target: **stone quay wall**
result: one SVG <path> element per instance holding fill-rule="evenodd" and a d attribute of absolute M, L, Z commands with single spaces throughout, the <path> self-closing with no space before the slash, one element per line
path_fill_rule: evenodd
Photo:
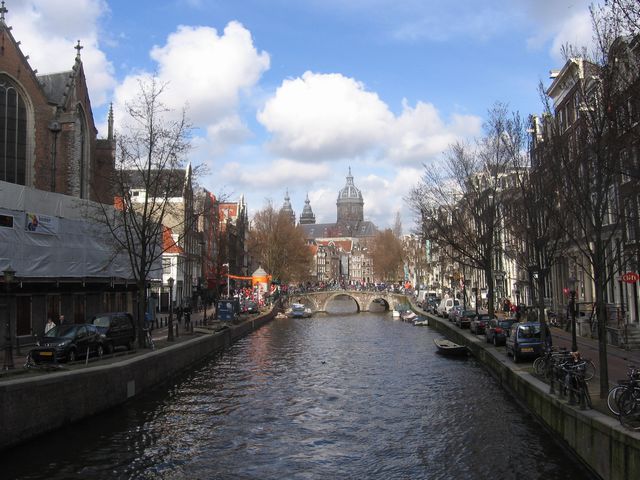
<path fill-rule="evenodd" d="M 217 333 L 204 335 L 163 348 L 117 361 L 71 371 L 51 373 L 2 381 L 0 387 L 0 450 L 15 445 L 37 436 L 122 404 L 133 397 L 167 382 L 170 378 L 200 362 L 215 353 L 223 350 L 236 341 L 271 321 L 275 315 L 273 311 L 266 315 L 234 325 Z"/>
<path fill-rule="evenodd" d="M 549 393 L 549 386 L 530 373 L 520 369 L 500 351 L 486 344 L 482 338 L 466 336 L 462 330 L 449 322 L 429 315 L 431 326 L 451 340 L 462 345 L 466 345 L 474 356 L 487 367 L 490 372 L 514 398 L 531 412 L 596 475 L 608 480 L 640 480 L 640 434 L 631 432 L 620 425 L 618 420 L 595 410 L 582 410 L 570 406 L 564 401 Z"/>

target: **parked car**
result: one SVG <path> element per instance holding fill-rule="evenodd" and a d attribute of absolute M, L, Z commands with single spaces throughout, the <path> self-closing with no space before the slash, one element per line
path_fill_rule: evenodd
<path fill-rule="evenodd" d="M 455 306 L 459 306 L 459 300 L 452 298 L 446 298 L 442 299 L 437 309 L 437 315 L 442 317 L 447 318 L 449 311 Z"/>
<path fill-rule="evenodd" d="M 485 333 L 486 326 L 491 318 L 488 314 L 484 313 L 480 313 L 476 315 L 475 314 L 472 320 L 470 326 L 470 331 L 476 335 Z"/>
<path fill-rule="evenodd" d="M 254 314 L 252 313 L 257 313 L 259 312 L 259 308 L 256 302 L 248 300 L 247 300 L 242 303 L 241 308 L 243 313 Z"/>
<path fill-rule="evenodd" d="M 506 351 L 507 355 L 512 355 L 515 363 L 526 357 L 535 357 L 540 356 L 542 352 L 541 329 L 540 323 L 536 322 L 520 323 L 513 325 L 506 340 Z"/>
<path fill-rule="evenodd" d="M 99 357 L 103 355 L 105 338 L 93 324 L 62 324 L 54 327 L 50 330 L 36 343 L 36 347 L 32 349 L 29 353 L 31 360 L 37 364 L 44 363 L 64 362 L 67 361 L 72 362 L 80 358 L 84 358 L 88 353 Z"/>
<path fill-rule="evenodd" d="M 450 309 L 447 316 L 449 321 L 455 323 L 457 318 L 461 313 L 463 307 L 459 305 L 456 305 Z"/>
<path fill-rule="evenodd" d="M 437 297 L 432 297 L 428 298 L 426 302 L 428 303 L 422 307 L 429 313 L 436 314 L 437 312 L 437 308 L 441 301 L 441 298 Z"/>
<path fill-rule="evenodd" d="M 514 319 L 502 319 L 494 318 L 489 320 L 489 321 L 485 328 L 485 339 L 487 343 L 492 343 L 496 346 L 500 346 L 505 344 L 508 333 L 511 327 L 517 321 Z"/>
<path fill-rule="evenodd" d="M 455 322 L 458 327 L 462 329 L 466 328 L 470 328 L 470 324 L 472 320 L 476 315 L 475 310 L 461 310 L 456 317 Z"/>
<path fill-rule="evenodd" d="M 101 313 L 94 316 L 91 321 L 106 338 L 105 351 L 112 353 L 117 348 L 122 346 L 129 350 L 134 348 L 135 344 L 136 332 L 135 324 L 132 315 L 126 312 L 112 312 L 108 313 Z"/>

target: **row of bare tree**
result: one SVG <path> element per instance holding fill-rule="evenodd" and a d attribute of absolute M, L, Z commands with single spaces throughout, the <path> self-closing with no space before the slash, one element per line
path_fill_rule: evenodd
<path fill-rule="evenodd" d="M 553 266 L 570 255 L 593 284 L 598 330 L 601 397 L 608 393 L 606 289 L 633 261 L 637 262 L 638 168 L 637 122 L 640 118 L 639 71 L 640 65 L 640 9 L 637 0 L 613 0 L 591 10 L 595 46 L 589 50 L 567 46 L 564 50 L 566 64 L 561 72 L 563 97 L 551 89 L 540 88 L 544 113 L 541 120 L 531 116 L 527 122 L 502 103 L 495 104 L 489 111 L 484 127 L 484 135 L 474 143 L 458 143 L 451 145 L 441 165 L 426 165 L 423 179 L 407 199 L 417 216 L 422 236 L 437 245 L 439 255 L 470 270 L 481 272 L 488 290 L 488 313 L 494 314 L 494 274 L 503 258 L 514 262 L 527 276 L 535 294 L 540 320 L 544 322 L 544 292 Z"/>

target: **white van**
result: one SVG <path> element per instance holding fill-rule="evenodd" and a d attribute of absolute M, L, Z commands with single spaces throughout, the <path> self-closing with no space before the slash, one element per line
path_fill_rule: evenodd
<path fill-rule="evenodd" d="M 458 299 L 450 298 L 444 298 L 440 303 L 437 309 L 437 315 L 446 318 L 450 310 L 455 306 L 461 305 Z"/>

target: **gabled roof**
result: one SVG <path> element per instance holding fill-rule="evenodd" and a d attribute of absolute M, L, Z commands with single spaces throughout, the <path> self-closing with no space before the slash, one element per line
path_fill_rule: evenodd
<path fill-rule="evenodd" d="M 169 254 L 185 254 L 184 250 L 174 241 L 173 236 L 173 232 L 171 228 L 163 226 L 163 252 Z"/>

